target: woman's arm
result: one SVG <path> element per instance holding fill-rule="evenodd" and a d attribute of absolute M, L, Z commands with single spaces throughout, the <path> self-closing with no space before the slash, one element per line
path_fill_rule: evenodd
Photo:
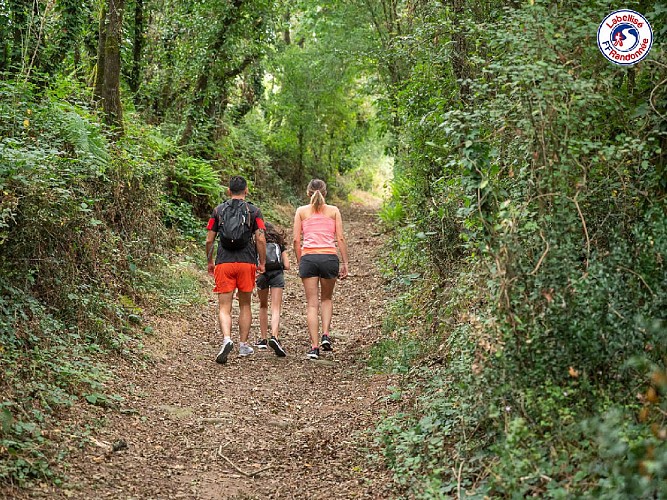
<path fill-rule="evenodd" d="M 340 279 L 345 279 L 348 275 L 348 250 L 347 245 L 344 234 L 343 229 L 342 217 L 338 208 L 336 208 L 335 216 L 336 232 L 337 245 L 341 255 L 341 261 L 342 259 L 339 275 Z"/>
<path fill-rule="evenodd" d="M 283 270 L 289 270 L 290 268 L 290 263 L 288 254 L 287 250 L 283 250 L 281 257 L 283 266 Z"/>
<path fill-rule="evenodd" d="M 300 215 L 301 208 L 297 208 L 295 215 L 293 233 L 293 243 L 296 260 L 297 265 L 299 265 L 301 257 L 301 240 L 302 228 L 301 213 Z"/>

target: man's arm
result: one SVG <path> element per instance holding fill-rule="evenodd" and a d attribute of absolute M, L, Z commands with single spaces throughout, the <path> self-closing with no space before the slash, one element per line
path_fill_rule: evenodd
<path fill-rule="evenodd" d="M 213 276 L 215 267 L 213 254 L 214 252 L 214 243 L 217 233 L 211 230 L 208 230 L 206 240 L 206 253 L 208 265 L 208 273 Z"/>

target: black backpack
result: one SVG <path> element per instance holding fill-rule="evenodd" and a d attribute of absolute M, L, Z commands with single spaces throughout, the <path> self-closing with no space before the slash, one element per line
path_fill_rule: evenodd
<path fill-rule="evenodd" d="M 251 240 L 252 236 L 252 225 L 253 221 L 248 203 L 242 200 L 238 203 L 234 203 L 232 199 L 221 205 L 217 215 L 218 219 L 218 231 L 222 247 L 228 250 L 239 250 L 245 248 Z"/>
<path fill-rule="evenodd" d="M 274 242 L 267 242 L 266 247 L 266 264 L 265 268 L 267 271 L 283 270 L 282 260 L 281 249 L 279 244 Z"/>

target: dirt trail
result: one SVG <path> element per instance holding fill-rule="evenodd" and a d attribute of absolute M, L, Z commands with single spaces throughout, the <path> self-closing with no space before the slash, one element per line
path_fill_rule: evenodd
<path fill-rule="evenodd" d="M 44 488 L 30 492 L 30 498 L 199 499 L 243 498 L 388 498 L 386 472 L 374 470 L 363 449 L 373 443 L 360 432 L 373 427 L 386 407 L 383 399 L 390 381 L 384 376 L 370 375 L 364 364 L 369 348 L 378 339 L 384 303 L 381 281 L 375 264 L 381 243 L 375 233 L 375 213 L 357 207 L 344 212 L 347 239 L 350 246 L 352 276 L 336 285 L 332 331 L 335 350 L 316 362 L 305 357 L 308 346 L 303 289 L 294 269 L 287 273 L 281 337 L 288 356 L 278 359 L 271 350 L 257 351 L 250 358 L 238 358 L 238 331 L 234 329 L 235 348 L 226 366 L 213 362 L 222 341 L 215 323 L 216 297 L 212 294 L 207 308 L 191 318 L 173 319 L 158 325 L 155 337 L 147 347 L 149 361 L 146 367 L 119 366 L 122 384 L 112 389 L 125 398 L 118 410 L 90 407 L 101 424 L 90 428 L 93 445 L 87 445 L 66 459 L 71 465 L 65 472 L 70 481 L 61 489 Z M 258 335 L 257 303 L 254 299 L 251 341 Z M 108 445 L 123 448 L 113 452 Z"/>

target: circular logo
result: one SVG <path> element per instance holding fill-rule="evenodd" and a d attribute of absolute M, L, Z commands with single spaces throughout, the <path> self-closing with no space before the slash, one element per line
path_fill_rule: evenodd
<path fill-rule="evenodd" d="M 653 34 L 650 24 L 643 15 L 631 10 L 623 9 L 611 13 L 603 20 L 598 29 L 598 46 L 603 55 L 614 64 L 623 65 L 633 65 L 642 60 L 649 52 L 653 42 Z"/>

